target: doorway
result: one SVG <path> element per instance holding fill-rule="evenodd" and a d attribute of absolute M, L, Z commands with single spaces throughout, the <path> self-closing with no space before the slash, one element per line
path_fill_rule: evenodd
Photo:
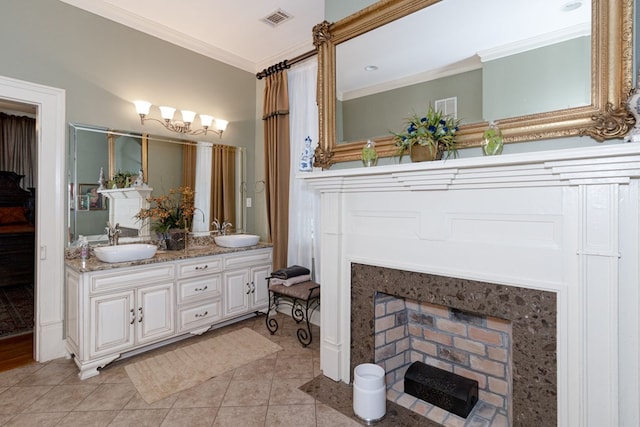
<path fill-rule="evenodd" d="M 0 100 L 34 106 L 36 111 L 37 169 L 36 217 L 34 294 L 35 292 L 33 347 L 32 358 L 39 362 L 45 362 L 65 355 L 63 330 L 64 308 L 63 299 L 65 207 L 66 198 L 65 171 L 65 90 L 0 76 Z M 47 206 L 46 215 L 37 207 Z"/>
<path fill-rule="evenodd" d="M 3 254 L 0 265 L 0 336 L 0 370 L 14 368 L 33 361 L 33 337 L 35 304 L 34 291 L 35 267 L 35 205 L 37 163 L 36 130 L 36 105 L 0 100 L 0 151 L 4 154 L 0 158 L 0 207 L 2 214 L 0 221 L 0 244 Z"/>

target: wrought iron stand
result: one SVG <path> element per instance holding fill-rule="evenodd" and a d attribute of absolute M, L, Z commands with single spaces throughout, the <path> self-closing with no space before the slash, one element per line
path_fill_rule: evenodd
<path fill-rule="evenodd" d="M 304 282 L 290 286 L 270 283 L 271 278 L 268 278 L 269 282 L 269 305 L 265 321 L 267 328 L 273 336 L 279 327 L 277 320 L 269 315 L 272 309 L 276 310 L 281 302 L 291 306 L 291 315 L 297 324 L 305 320 L 305 327 L 298 328 L 296 334 L 299 341 L 303 347 L 307 347 L 312 341 L 312 337 L 310 325 L 310 316 L 320 307 L 320 284 L 310 281 Z"/>

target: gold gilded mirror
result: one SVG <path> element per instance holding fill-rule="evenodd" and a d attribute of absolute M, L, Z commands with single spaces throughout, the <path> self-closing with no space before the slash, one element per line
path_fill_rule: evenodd
<path fill-rule="evenodd" d="M 518 113 L 511 117 L 499 117 L 499 124 L 507 143 L 576 136 L 589 136 L 598 141 L 624 136 L 635 123 L 625 104 L 632 87 L 633 27 L 633 2 L 610 0 L 582 0 L 590 19 L 586 24 L 584 66 L 578 66 L 586 76 L 584 100 L 561 107 L 542 108 L 530 113 Z M 434 21 L 439 8 L 461 6 L 452 0 L 383 0 L 333 24 L 324 22 L 315 26 L 313 32 L 314 44 L 318 49 L 318 94 L 320 142 L 315 154 L 315 166 L 326 169 L 338 162 L 359 160 L 365 139 L 374 139 L 379 156 L 388 157 L 396 154 L 391 131 L 401 130 L 388 128 L 388 133 L 343 140 L 339 134 L 344 127 L 342 114 L 341 89 L 337 88 L 337 82 L 344 78 L 345 70 L 336 71 L 338 50 L 389 24 L 397 23 L 419 13 L 434 13 L 433 18 L 422 18 L 425 26 Z M 456 138 L 459 149 L 481 145 L 483 132 L 494 117 L 486 117 L 481 113 L 472 120 L 463 120 Z M 436 46 L 426 55 L 437 55 L 437 50 L 446 48 L 453 38 L 472 37 L 453 15 L 450 21 L 451 32 L 440 39 L 416 39 L 416 45 Z M 371 58 L 377 58 L 394 52 L 394 44 L 385 39 L 373 47 Z M 496 28 L 486 30 L 498 32 L 513 18 L 501 8 L 493 12 L 499 17 Z M 404 26 L 400 33 L 409 32 L 413 26 Z M 531 19 L 525 13 L 519 19 Z M 512 40 L 505 40 L 504 45 L 513 44 Z M 554 69 L 553 63 L 546 68 Z M 489 98 L 486 93 L 479 97 Z M 360 48 L 351 52 L 364 51 Z M 487 4 L 498 3 L 490 0 Z M 547 21 L 543 17 L 539 22 Z M 530 81 L 521 84 L 530 85 Z"/>

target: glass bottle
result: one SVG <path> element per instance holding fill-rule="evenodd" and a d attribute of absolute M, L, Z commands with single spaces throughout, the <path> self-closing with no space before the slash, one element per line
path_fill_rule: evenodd
<path fill-rule="evenodd" d="M 501 131 L 495 122 L 491 121 L 488 128 L 485 130 L 483 135 L 484 139 L 482 143 L 482 147 L 484 155 L 500 155 L 503 150 L 503 137 Z"/>
<path fill-rule="evenodd" d="M 375 148 L 375 142 L 368 140 L 363 149 L 362 152 L 361 158 L 364 166 L 367 167 L 375 166 L 377 163 L 378 156 L 377 152 Z"/>

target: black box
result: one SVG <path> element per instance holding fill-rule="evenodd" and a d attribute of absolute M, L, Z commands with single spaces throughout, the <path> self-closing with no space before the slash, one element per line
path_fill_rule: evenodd
<path fill-rule="evenodd" d="M 478 382 L 438 368 L 416 361 L 406 371 L 404 379 L 404 392 L 444 409 L 461 417 L 466 418 L 478 400 Z"/>

